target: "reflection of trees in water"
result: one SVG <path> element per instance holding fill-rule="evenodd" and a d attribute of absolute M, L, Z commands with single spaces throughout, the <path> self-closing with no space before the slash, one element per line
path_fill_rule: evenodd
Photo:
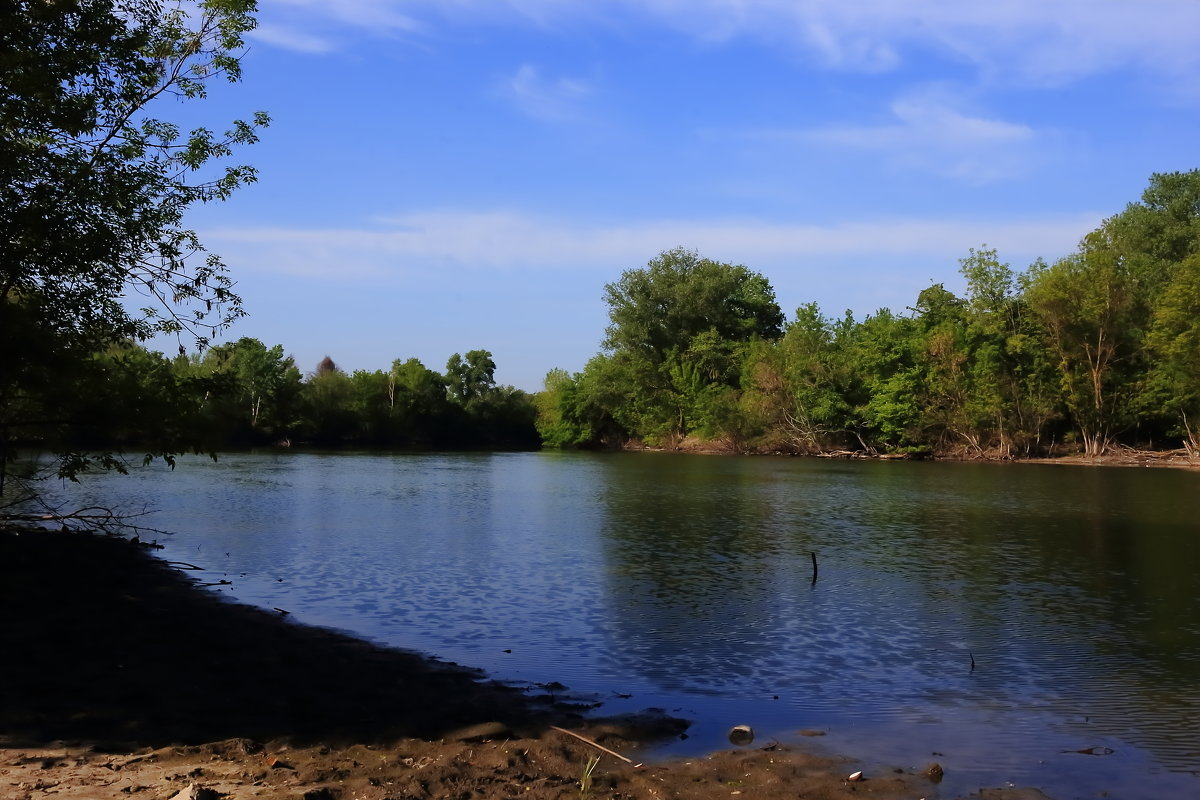
<path fill-rule="evenodd" d="M 794 462 L 663 456 L 624 459 L 609 473 L 605 496 L 609 650 L 629 669 L 668 689 L 770 693 L 781 686 L 809 685 L 829 701 L 851 694 L 877 707 L 961 707 L 978 711 L 1043 708 L 1062 726 L 1089 717 L 1092 732 L 1131 740 L 1177 765 L 1183 757 L 1182 737 L 1197 738 L 1200 676 L 1200 600 L 1193 589 L 1200 570 L 1200 539 L 1181 499 L 1189 497 L 1195 476 L 1135 473 L 1124 470 L 1011 468 L 952 464 L 798 465 Z M 821 554 L 821 578 L 813 588 L 809 550 Z"/>
<path fill-rule="evenodd" d="M 931 640 L 970 648 L 981 666 L 959 689 L 963 701 L 982 707 L 1024 706 L 1049 709 L 1064 728 L 1080 722 L 1077 734 L 1114 736 L 1146 748 L 1168 764 L 1200 766 L 1182 743 L 1200 739 L 1200 599 L 1194 589 L 1200 569 L 1200 527 L 1190 517 L 1188 498 L 1195 493 L 1195 475 L 1119 469 L 935 465 L 934 469 L 896 472 L 890 479 L 907 482 L 910 501 L 871 507 L 871 527 L 889 526 L 897 535 L 880 538 L 879 548 L 891 548 L 898 570 L 920 584 L 918 617 L 944 622 L 944 632 Z"/>
<path fill-rule="evenodd" d="M 661 455 L 622 459 L 619 469 L 612 470 L 604 493 L 607 597 L 612 606 L 607 630 L 611 649 L 625 666 L 667 688 L 714 689 L 757 677 L 764 678 L 782 666 L 782 646 L 789 618 L 806 612 L 800 607 L 810 586 L 811 566 L 797 567 L 797 553 L 809 564 L 804 530 L 764 497 L 778 478 L 761 461 Z"/>

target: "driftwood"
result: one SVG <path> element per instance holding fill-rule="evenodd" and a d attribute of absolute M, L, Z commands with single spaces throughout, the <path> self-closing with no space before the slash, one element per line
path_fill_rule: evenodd
<path fill-rule="evenodd" d="M 573 737 L 600 750 L 605 753 L 610 755 L 636 767 L 640 767 L 642 764 L 636 764 L 630 759 L 594 741 L 575 732 L 556 726 L 549 726 L 551 729 Z"/>
<path fill-rule="evenodd" d="M 62 507 L 52 506 L 39 496 L 31 495 L 0 505 L 0 524 L 27 523 L 47 531 L 52 530 L 49 526 L 57 524 L 59 531 L 90 531 L 113 535 L 132 536 L 131 541 L 142 546 L 161 549 L 157 542 L 148 543 L 140 541 L 143 534 L 171 535 L 168 531 L 136 524 L 135 520 L 153 513 L 147 508 L 132 512 L 124 512 L 102 506 L 89 506 L 65 512 Z M 34 506 L 31 510 L 18 512 L 6 510 L 26 505 Z"/>

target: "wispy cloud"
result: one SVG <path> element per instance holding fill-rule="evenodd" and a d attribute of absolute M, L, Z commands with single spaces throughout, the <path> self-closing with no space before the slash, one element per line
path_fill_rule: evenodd
<path fill-rule="evenodd" d="M 812 129 L 762 131 L 750 134 L 755 137 L 824 145 L 829 147 L 877 152 L 889 165 L 921 170 L 973 183 L 985 183 L 1024 175 L 1035 164 L 1037 148 L 1047 137 L 1026 124 L 996 119 L 962 109 L 957 102 L 940 90 L 912 93 L 896 100 L 889 107 L 887 121 L 869 124 L 835 124 Z"/>
<path fill-rule="evenodd" d="M 473 270 L 528 271 L 601 270 L 610 275 L 642 264 L 661 251 L 678 246 L 692 247 L 709 256 L 761 268 L 767 265 L 812 264 L 826 257 L 872 257 L 885 264 L 889 257 L 925 257 L 932 262 L 953 264 L 971 248 L 987 242 L 1012 259 L 1064 256 L 1101 217 L 1093 214 L 1057 218 L 972 220 L 938 219 L 897 219 L 847 222 L 828 226 L 771 224 L 731 220 L 662 220 L 630 225 L 589 225 L 506 211 L 484 212 L 425 211 L 395 216 L 374 227 L 327 229 L 255 228 L 222 228 L 203 231 L 206 243 L 239 269 L 261 270 L 341 281 L 391 282 L 450 268 Z"/>
<path fill-rule="evenodd" d="M 416 30 L 421 27 L 414 16 L 407 10 L 420 4 L 399 0 L 267 0 L 260 5 L 260 16 L 270 20 L 277 14 L 288 15 L 295 19 L 305 17 L 318 22 L 334 21 L 349 26 L 379 30 L 406 31 Z"/>
<path fill-rule="evenodd" d="M 251 38 L 284 49 L 313 54 L 321 54 L 343 49 L 365 32 L 373 36 L 420 33 L 424 27 L 415 17 L 400 10 L 407 5 L 393 0 L 265 0 L 259 4 L 258 27 L 250 34 Z"/>
<path fill-rule="evenodd" d="M 993 3 L 952 0 L 806 0 L 629 0 L 618 5 L 641 5 L 662 22 L 701 37 L 716 29 L 731 37 L 750 37 L 802 48 L 832 68 L 877 71 L 900 65 L 915 52 L 931 50 L 973 64 L 999 79 L 1055 83 L 1130 65 L 1190 80 L 1200 64 L 1200 5 L 1193 0 L 1009 0 Z"/>
<path fill-rule="evenodd" d="M 549 78 L 543 76 L 538 68 L 529 64 L 524 64 L 513 74 L 500 83 L 498 93 L 515 104 L 519 109 L 530 116 L 544 121 L 559 122 L 582 121 L 586 116 L 584 102 L 592 93 L 592 85 L 579 79 L 563 77 Z"/>
<path fill-rule="evenodd" d="M 285 49 L 303 53 L 316 54 L 327 53 L 337 49 L 338 45 L 337 41 L 331 37 L 319 35 L 292 28 L 285 24 L 259 24 L 250 34 L 250 38 Z"/>
<path fill-rule="evenodd" d="M 973 65 L 997 80 L 1055 84 L 1114 69 L 1132 67 L 1190 82 L 1200 67 L 1200 4 L 1193 0 L 1009 0 L 992 4 L 959 0 L 805 0 L 594 0 L 584 3 L 561 0 L 269 0 L 260 7 L 264 25 L 283 23 L 317 37 L 331 23 L 378 33 L 432 29 L 440 25 L 526 24 L 542 28 L 605 25 L 628 28 L 649 24 L 670 28 L 708 42 L 750 38 L 797 50 L 830 68 L 873 72 L 895 68 L 919 52 L 932 52 Z"/>

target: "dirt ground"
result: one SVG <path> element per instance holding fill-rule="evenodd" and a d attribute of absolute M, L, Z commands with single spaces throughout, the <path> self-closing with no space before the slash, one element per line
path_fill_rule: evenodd
<path fill-rule="evenodd" d="M 487 800 L 522 797 L 532 800 L 803 798 L 938 798 L 938 783 L 922 769 L 849 777 L 862 767 L 851 758 L 832 758 L 774 744 L 726 751 L 701 758 L 642 764 L 638 755 L 659 738 L 680 735 L 687 723 L 651 712 L 627 718 L 595 718 L 568 702 L 491 681 L 477 671 L 370 644 L 334 632 L 290 623 L 283 615 L 224 602 L 140 546 L 121 539 L 84 534 L 0 530 L 0 800 L 43 798 L 225 800 L 272 798 L 292 800 Z M 971 797 L 1034 800 L 1045 796 L 1032 789 L 987 790 Z"/>

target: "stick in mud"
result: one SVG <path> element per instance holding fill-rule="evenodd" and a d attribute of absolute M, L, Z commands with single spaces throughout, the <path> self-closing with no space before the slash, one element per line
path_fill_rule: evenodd
<path fill-rule="evenodd" d="M 636 764 L 630 759 L 594 741 L 575 732 L 556 726 L 551 725 L 551 729 L 571 736 L 602 751 L 636 767 L 640 767 L 642 764 Z"/>

